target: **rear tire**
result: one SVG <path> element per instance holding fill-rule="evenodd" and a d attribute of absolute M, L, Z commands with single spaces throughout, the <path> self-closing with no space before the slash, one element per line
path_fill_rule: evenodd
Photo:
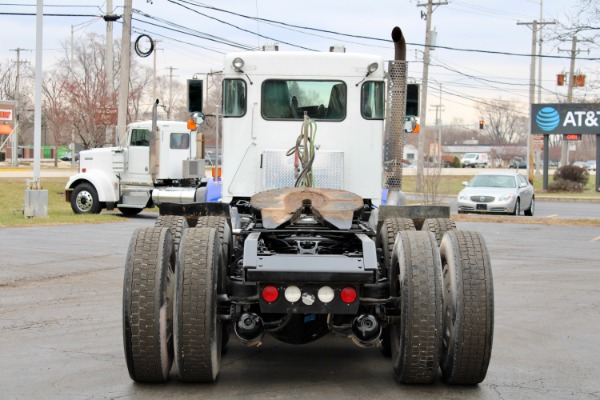
<path fill-rule="evenodd" d="M 184 231 L 176 270 L 177 276 L 176 280 L 174 329 L 175 335 L 175 358 L 180 380 L 190 382 L 212 382 L 216 380 L 220 368 L 222 344 L 222 331 L 221 322 L 217 312 L 218 308 L 217 289 L 219 285 L 219 273 L 222 262 L 221 247 L 217 231 L 213 228 L 191 228 Z"/>
<path fill-rule="evenodd" d="M 429 231 L 433 233 L 435 237 L 438 244 L 440 244 L 444 234 L 449 230 L 456 229 L 456 224 L 454 220 L 447 218 L 427 218 L 423 223 L 421 230 L 425 231 Z"/>
<path fill-rule="evenodd" d="M 228 270 L 228 265 L 231 259 L 233 242 L 231 230 L 228 220 L 224 217 L 216 216 L 203 216 L 198 218 L 196 227 L 210 227 L 217 230 L 222 249 L 222 256 L 224 261 L 221 267 L 221 285 L 218 289 L 218 294 L 225 294 L 226 292 L 227 281 L 229 277 Z M 231 330 L 229 324 L 223 324 L 222 329 L 222 353 L 226 352 Z"/>
<path fill-rule="evenodd" d="M 173 361 L 173 311 L 174 255 L 171 236 L 168 229 L 158 228 L 141 228 L 136 230 L 130 242 L 126 260 L 123 293 L 123 333 L 125 357 L 130 377 L 137 382 L 167 382 Z"/>
<path fill-rule="evenodd" d="M 437 375 L 439 365 L 442 321 L 442 305 L 441 262 L 437 242 L 431 232 L 415 232 L 405 231 L 398 234 L 391 262 L 396 265 L 399 273 L 396 277 L 399 283 L 399 293 L 392 293 L 392 296 L 400 296 L 400 324 L 391 326 L 392 350 L 392 358 L 395 377 L 400 383 L 432 383 Z"/>
<path fill-rule="evenodd" d="M 231 258 L 232 246 L 232 236 L 231 229 L 229 225 L 228 221 L 225 217 L 213 216 L 203 216 L 198 218 L 196 226 L 197 228 L 204 227 L 208 227 L 213 228 L 217 230 L 221 245 L 222 249 L 222 254 L 225 264 L 227 266 Z"/>
<path fill-rule="evenodd" d="M 416 231 L 415 226 L 411 218 L 389 218 L 384 220 L 379 232 L 377 245 L 382 247 L 384 260 L 384 264 L 388 279 L 390 282 L 390 289 L 392 293 L 397 292 L 397 282 L 391 278 L 391 260 L 396 237 L 399 231 Z M 386 326 L 382 330 L 381 350 L 383 355 L 387 357 L 391 357 L 391 347 L 390 328 Z"/>
<path fill-rule="evenodd" d="M 155 227 L 164 227 L 170 230 L 174 248 L 175 254 L 178 254 L 179 247 L 184 230 L 188 228 L 188 224 L 186 218 L 181 216 L 169 215 L 163 215 L 158 217 L 155 223 Z"/>
<path fill-rule="evenodd" d="M 474 385 L 483 381 L 486 375 L 490 359 L 493 339 L 493 321 L 494 317 L 492 272 L 488 251 L 482 236 L 475 232 L 453 230 L 446 233 L 441 243 L 441 255 L 443 270 L 444 294 L 443 292 L 444 330 L 440 364 L 444 380 L 451 384 Z"/>

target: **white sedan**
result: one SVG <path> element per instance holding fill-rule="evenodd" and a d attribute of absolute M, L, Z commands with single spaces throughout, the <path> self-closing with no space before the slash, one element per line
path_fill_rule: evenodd
<path fill-rule="evenodd" d="M 533 186 L 521 175 L 517 173 L 506 173 L 502 172 L 496 173 L 489 172 L 479 174 L 472 178 L 470 182 L 462 182 L 466 186 L 458 195 L 458 213 L 502 213 L 516 215 L 520 215 L 522 209 L 525 215 L 530 216 L 534 215 L 535 205 L 535 198 Z"/>

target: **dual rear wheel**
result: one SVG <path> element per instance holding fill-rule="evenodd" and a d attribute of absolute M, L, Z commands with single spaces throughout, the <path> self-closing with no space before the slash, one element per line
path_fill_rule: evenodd
<path fill-rule="evenodd" d="M 422 231 L 406 230 L 397 232 L 388 269 L 392 299 L 396 299 L 395 322 L 388 326 L 389 344 L 396 379 L 402 383 L 429 383 L 434 381 L 440 368 L 444 380 L 449 384 L 469 385 L 478 384 L 485 378 L 490 360 L 493 335 L 493 288 L 490 259 L 484 240 L 479 233 L 458 230 L 445 220 L 423 225 Z M 437 238 L 439 229 L 444 230 L 441 240 Z M 386 341 L 384 336 L 382 345 L 385 353 Z"/>
<path fill-rule="evenodd" d="M 163 382 L 168 380 L 173 361 L 175 362 L 180 380 L 190 382 L 213 382 L 218 375 L 224 338 L 223 329 L 217 310 L 219 294 L 225 280 L 226 262 L 224 255 L 230 253 L 231 231 L 223 228 L 224 217 L 201 223 L 195 228 L 188 228 L 185 217 L 163 216 L 158 219 L 155 227 L 138 229 L 132 237 L 126 261 L 123 297 L 123 323 L 124 345 L 127 365 L 131 378 L 138 382 Z M 221 245 L 225 240 L 227 247 Z"/>

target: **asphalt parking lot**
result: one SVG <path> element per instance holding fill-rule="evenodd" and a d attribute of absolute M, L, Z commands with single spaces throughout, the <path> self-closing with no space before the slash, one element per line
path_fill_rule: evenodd
<path fill-rule="evenodd" d="M 309 345 L 294 346 L 267 339 L 260 348 L 247 348 L 233 340 L 223 362 L 219 379 L 215 384 L 191 385 L 178 382 L 174 370 L 169 383 L 158 385 L 138 385 L 129 380 L 123 354 L 121 323 L 121 304 L 123 267 L 129 239 L 136 227 L 152 225 L 156 214 L 143 213 L 140 217 L 113 224 L 0 229 L 0 310 L 0 358 L 2 398 L 11 399 L 164 399 L 298 399 L 303 398 L 354 399 L 425 398 L 502 399 L 598 399 L 600 395 L 600 369 L 597 352 L 600 323 L 600 233 L 597 227 L 581 227 L 472 223 L 459 224 L 460 229 L 481 231 L 486 239 L 491 254 L 495 288 L 495 331 L 492 358 L 486 380 L 477 387 L 453 387 L 440 382 L 426 386 L 402 386 L 394 381 L 390 360 L 383 357 L 378 349 L 361 349 L 345 339 L 328 336 Z"/>

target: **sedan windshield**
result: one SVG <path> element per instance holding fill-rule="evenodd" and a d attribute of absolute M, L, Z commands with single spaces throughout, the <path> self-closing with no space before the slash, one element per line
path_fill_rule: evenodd
<path fill-rule="evenodd" d="M 516 188 L 516 182 L 514 176 L 502 175 L 478 175 L 473 178 L 470 183 L 468 187 L 487 187 L 510 188 Z"/>

